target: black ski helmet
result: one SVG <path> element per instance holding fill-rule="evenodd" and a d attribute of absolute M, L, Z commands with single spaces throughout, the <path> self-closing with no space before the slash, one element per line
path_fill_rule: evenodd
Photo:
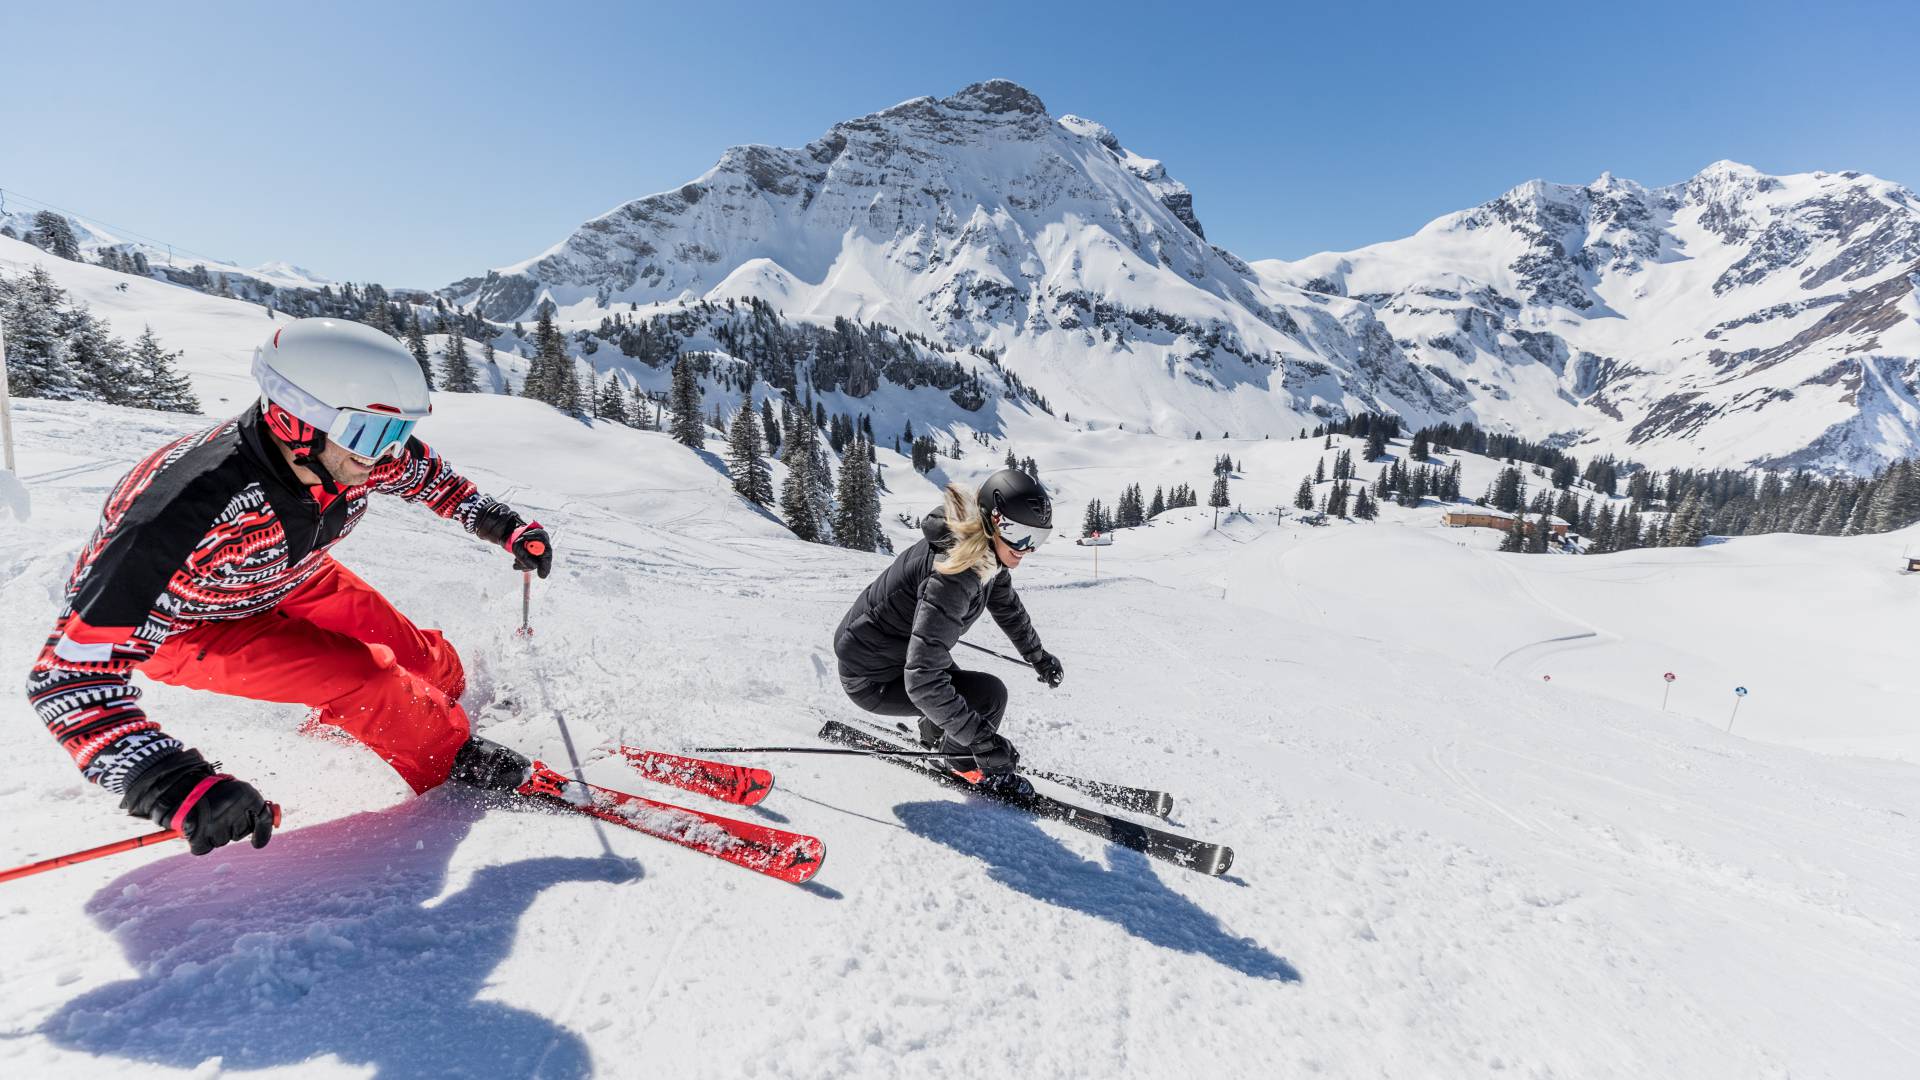
<path fill-rule="evenodd" d="M 1053 526 L 1051 499 L 1037 480 L 1023 471 L 1015 469 L 1003 469 L 991 476 L 979 489 L 978 502 L 991 534 L 993 517 L 997 513 L 1011 520 L 1030 527 L 1050 530 Z"/>

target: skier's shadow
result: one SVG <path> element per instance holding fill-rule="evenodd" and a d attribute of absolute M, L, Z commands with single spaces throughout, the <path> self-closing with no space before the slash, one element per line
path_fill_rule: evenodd
<path fill-rule="evenodd" d="M 629 881 L 640 873 L 637 863 L 607 858 L 548 857 L 480 867 L 458 891 L 439 900 L 454 852 L 486 807 L 475 792 L 443 789 L 392 808 L 278 834 L 264 851 L 224 849 L 199 859 L 183 854 L 128 873 L 95 895 L 86 911 L 114 935 L 140 977 L 92 990 L 66 1004 L 40 1027 L 43 1035 L 62 1047 L 189 1070 L 215 1057 L 234 1071 L 294 1065 L 321 1057 L 372 1067 L 380 1077 L 459 1076 L 581 1078 L 595 1070 L 581 1038 L 541 1016 L 497 1002 L 476 1000 L 514 942 L 520 917 L 544 889 L 565 882 Z"/>
<path fill-rule="evenodd" d="M 1144 855 L 1118 846 L 1110 847 L 1111 868 L 1079 857 L 1022 814 L 983 812 L 985 807 L 944 800 L 895 805 L 894 814 L 913 832 L 987 863 L 991 878 L 1028 896 L 1110 921 L 1146 943 L 1207 957 L 1230 969 L 1252 977 L 1280 981 L 1300 981 L 1301 975 L 1293 965 L 1251 940 L 1227 933 L 1217 918 L 1162 883 Z"/>

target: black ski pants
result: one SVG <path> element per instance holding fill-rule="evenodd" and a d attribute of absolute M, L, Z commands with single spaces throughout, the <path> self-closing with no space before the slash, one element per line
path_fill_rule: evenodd
<path fill-rule="evenodd" d="M 970 738 L 952 740 L 960 746 L 974 746 L 996 733 L 1003 717 L 1009 694 L 1004 683 L 993 675 L 953 667 L 947 670 L 955 688 L 981 720 L 978 732 L 962 732 Z M 904 676 L 884 682 L 842 676 L 842 684 L 850 699 L 865 711 L 885 716 L 923 716 L 906 693 Z M 920 729 L 923 740 L 929 738 L 939 730 L 922 717 Z"/>

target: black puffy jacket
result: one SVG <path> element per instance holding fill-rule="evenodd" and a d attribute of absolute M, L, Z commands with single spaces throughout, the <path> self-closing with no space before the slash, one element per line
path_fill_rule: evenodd
<path fill-rule="evenodd" d="M 985 581 L 974 571 L 943 575 L 933 565 L 953 542 L 943 510 L 935 510 L 922 521 L 924 538 L 905 551 L 863 591 L 840 622 L 835 635 L 835 651 L 842 680 L 884 683 L 903 678 L 909 699 L 930 720 L 949 733 L 976 731 L 982 722 L 953 685 L 948 670 L 955 666 L 950 654 L 953 647 L 984 610 L 989 612 L 1022 656 L 1031 660 L 1042 652 L 1041 643 L 1005 568 Z"/>

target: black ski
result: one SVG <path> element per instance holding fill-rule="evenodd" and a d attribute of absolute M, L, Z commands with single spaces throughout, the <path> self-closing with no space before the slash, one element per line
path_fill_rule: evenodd
<path fill-rule="evenodd" d="M 1003 796 L 991 794 L 954 773 L 930 765 L 919 759 L 886 758 L 891 764 L 921 773 L 946 785 L 992 799 L 1043 818 L 1058 820 L 1108 841 L 1164 861 L 1211 876 L 1223 875 L 1233 863 L 1232 848 L 1161 830 L 1100 812 L 1080 807 L 1037 793 L 1027 796 Z M 863 749 L 880 751 L 905 749 L 896 743 L 839 721 L 828 721 L 818 733 L 823 740 Z"/>
<path fill-rule="evenodd" d="M 1174 797 L 1167 792 L 1061 774 L 1046 770 L 1022 767 L 1018 771 L 1026 775 L 1046 780 L 1091 796 L 1117 808 L 1151 815 L 1164 819 L 1171 815 Z M 896 723 L 893 731 L 910 743 L 917 742 L 917 732 L 902 723 Z"/>
<path fill-rule="evenodd" d="M 1170 793 L 1055 773 L 1049 770 L 1021 768 L 1019 772 L 1056 783 L 1091 796 L 1103 802 L 1121 809 L 1147 814 L 1164 819 L 1171 815 L 1174 800 Z"/>

